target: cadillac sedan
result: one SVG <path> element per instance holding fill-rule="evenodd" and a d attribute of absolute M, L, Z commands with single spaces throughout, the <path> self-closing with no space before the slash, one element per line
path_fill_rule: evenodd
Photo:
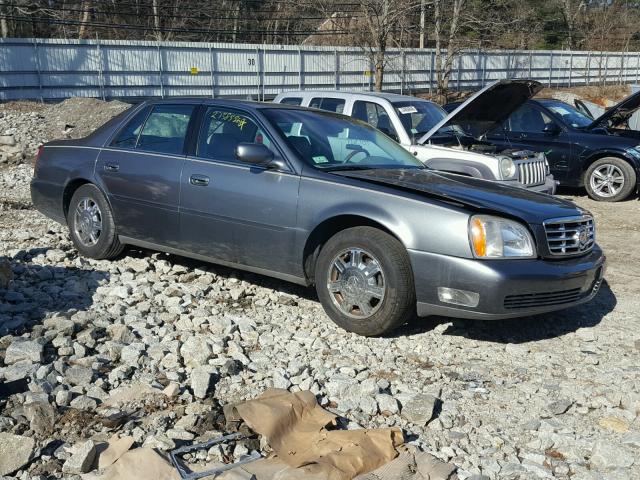
<path fill-rule="evenodd" d="M 41 147 L 31 187 L 33 203 L 43 214 L 68 225 L 74 245 L 82 255 L 102 260 L 118 256 L 126 245 L 135 245 L 213 262 L 316 287 L 319 298 L 329 317 L 343 328 L 364 335 L 379 335 L 400 325 L 416 314 L 481 319 L 496 319 L 525 316 L 565 308 L 590 300 L 597 292 L 604 274 L 605 257 L 596 242 L 593 216 L 569 202 L 542 194 L 472 178 L 429 170 L 410 153 L 382 133 L 362 122 L 341 115 L 289 106 L 236 101 L 186 99 L 143 103 L 116 117 L 85 139 L 53 141 Z"/>

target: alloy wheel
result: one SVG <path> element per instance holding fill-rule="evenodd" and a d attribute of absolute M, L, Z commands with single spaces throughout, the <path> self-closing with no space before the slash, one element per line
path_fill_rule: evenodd
<path fill-rule="evenodd" d="M 369 252 L 360 248 L 349 248 L 338 254 L 333 260 L 329 269 L 327 281 L 327 287 L 334 305 L 345 315 L 354 318 L 367 318 L 375 314 L 382 305 L 386 292 L 385 277 L 380 262 Z"/>
<path fill-rule="evenodd" d="M 74 231 L 78 240 L 85 246 L 91 247 L 98 243 L 102 230 L 102 213 L 97 203 L 91 198 L 86 197 L 81 199 L 76 205 L 74 216 Z"/>
<path fill-rule="evenodd" d="M 625 182 L 625 178 L 623 173 L 620 168 L 612 164 L 603 164 L 594 169 L 590 178 L 590 184 L 591 188 L 598 196 L 608 198 L 616 195 L 623 189 Z"/>

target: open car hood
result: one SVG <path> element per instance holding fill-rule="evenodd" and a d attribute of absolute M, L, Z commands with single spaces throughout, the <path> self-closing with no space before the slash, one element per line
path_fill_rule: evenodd
<path fill-rule="evenodd" d="M 610 127 L 615 128 L 627 122 L 629 119 L 640 106 L 640 91 L 627 97 L 614 106 L 608 109 L 601 115 L 594 120 L 587 128 L 591 129 L 599 127 Z"/>
<path fill-rule="evenodd" d="M 495 128 L 524 103 L 543 89 L 543 85 L 537 81 L 521 79 L 509 79 L 496 81 L 477 92 L 466 100 L 418 140 L 419 144 L 424 144 L 437 132 L 446 126 L 457 126 L 469 135 L 478 138 Z"/>

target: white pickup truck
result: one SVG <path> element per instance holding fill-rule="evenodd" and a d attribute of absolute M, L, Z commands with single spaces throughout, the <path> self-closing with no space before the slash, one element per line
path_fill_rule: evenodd
<path fill-rule="evenodd" d="M 501 149 L 482 142 L 480 136 L 499 125 L 495 122 L 480 129 L 474 124 L 474 136 L 470 136 L 467 129 L 462 129 L 458 123 L 466 120 L 465 110 L 473 110 L 472 103 L 482 96 L 481 102 L 491 101 L 488 95 L 509 95 L 514 92 L 506 92 L 504 86 L 512 85 L 511 90 L 517 89 L 519 103 L 513 101 L 514 95 L 509 96 L 512 101 L 502 102 L 510 107 L 505 110 L 504 119 L 522 103 L 539 91 L 535 82 L 523 86 L 523 81 L 515 80 L 510 83 L 501 82 L 502 87 L 499 92 L 489 86 L 474 95 L 449 115 L 435 103 L 414 97 L 387 93 L 368 92 L 320 91 L 292 91 L 279 94 L 273 102 L 321 109 L 347 115 L 367 122 L 394 139 L 428 166 L 434 169 L 486 179 L 550 194 L 555 193 L 556 183 L 551 174 L 544 153 L 509 149 Z"/>

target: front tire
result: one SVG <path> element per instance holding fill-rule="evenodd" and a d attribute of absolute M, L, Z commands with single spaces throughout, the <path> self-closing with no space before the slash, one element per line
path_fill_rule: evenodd
<path fill-rule="evenodd" d="M 83 256 L 95 259 L 108 259 L 118 256 L 122 251 L 124 247 L 119 241 L 116 232 L 116 228 L 110 206 L 102 193 L 95 185 L 86 184 L 81 186 L 74 192 L 69 205 L 67 216 L 67 221 L 71 238 L 78 252 Z"/>
<path fill-rule="evenodd" d="M 585 187 L 590 198 L 599 201 L 615 202 L 623 200 L 631 195 L 636 187 L 636 174 L 634 168 L 627 162 L 621 159 L 613 157 L 605 157 L 594 162 L 587 170 L 585 176 Z"/>
<path fill-rule="evenodd" d="M 387 333 L 405 323 L 414 315 L 416 302 L 413 276 L 407 252 L 403 245 L 394 237 L 378 229 L 364 226 L 346 229 L 333 236 L 324 246 L 320 252 L 315 268 L 315 283 L 319 298 L 328 316 L 338 325 L 346 330 L 365 336 L 375 336 Z"/>

